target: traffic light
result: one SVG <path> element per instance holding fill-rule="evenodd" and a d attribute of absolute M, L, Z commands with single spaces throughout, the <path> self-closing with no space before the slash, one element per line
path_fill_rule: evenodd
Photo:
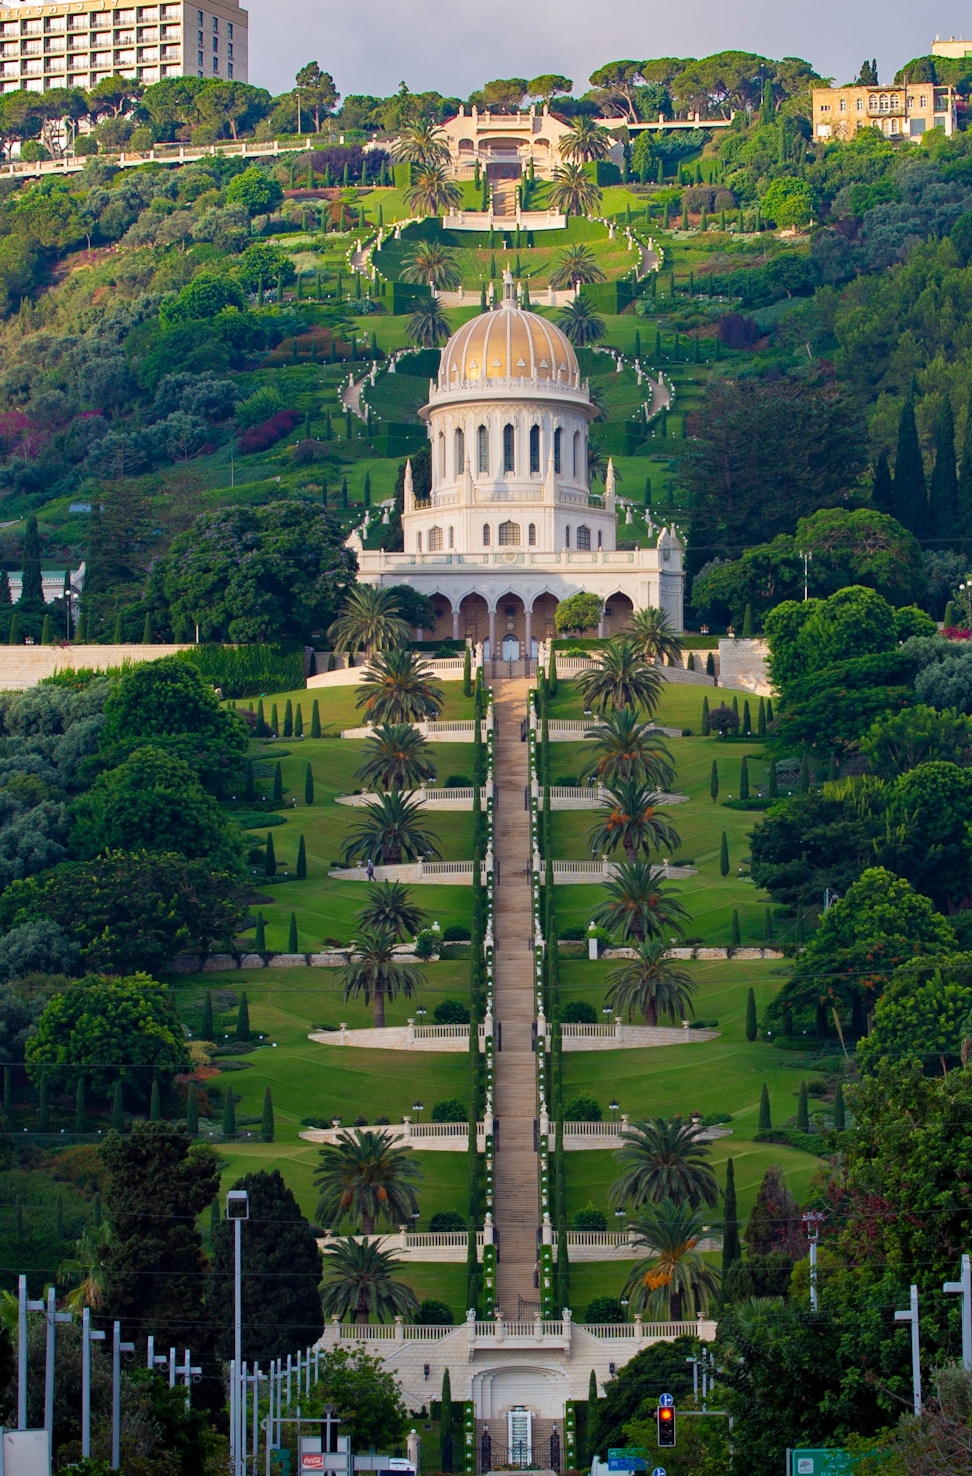
<path fill-rule="evenodd" d="M 657 1410 L 657 1443 L 660 1448 L 674 1448 L 676 1444 L 676 1412 L 673 1406 L 659 1406 Z"/>

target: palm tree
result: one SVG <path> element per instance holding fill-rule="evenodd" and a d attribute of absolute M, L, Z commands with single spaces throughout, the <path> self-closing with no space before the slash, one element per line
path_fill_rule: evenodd
<path fill-rule="evenodd" d="M 614 638 L 601 649 L 601 662 L 578 677 L 578 686 L 586 707 L 602 713 L 619 707 L 644 708 L 649 714 L 657 708 L 664 680 L 659 670 L 648 665 L 636 650 L 632 642 L 625 638 Z"/>
<path fill-rule="evenodd" d="M 85 1306 L 96 1310 L 102 1306 L 106 1295 L 107 1276 L 104 1253 L 111 1240 L 111 1230 L 107 1221 L 99 1225 L 88 1224 L 76 1244 L 75 1256 L 61 1261 L 55 1278 L 60 1285 L 75 1283 L 65 1299 L 66 1306 L 72 1311 L 80 1312 Z"/>
<path fill-rule="evenodd" d="M 441 856 L 437 845 L 420 814 L 418 805 L 405 797 L 401 791 L 391 791 L 366 805 L 359 823 L 349 832 L 345 843 L 344 854 L 346 860 L 363 860 L 379 858 L 383 864 L 393 865 L 401 863 L 403 856 L 410 861 Z"/>
<path fill-rule="evenodd" d="M 427 984 L 426 976 L 413 965 L 402 961 L 395 951 L 399 939 L 389 927 L 363 927 L 354 941 L 354 952 L 339 972 L 337 982 L 343 986 L 344 1002 L 360 997 L 373 1007 L 373 1026 L 378 1030 L 385 1027 L 385 1000 L 393 1001 L 400 995 L 408 999 Z"/>
<path fill-rule="evenodd" d="M 610 1189 L 611 1202 L 619 1206 L 629 1202 L 639 1208 L 650 1202 L 669 1201 L 688 1204 L 692 1209 L 718 1204 L 720 1192 L 714 1172 L 707 1160 L 710 1150 L 700 1136 L 702 1130 L 689 1120 L 676 1116 L 671 1119 L 657 1118 L 633 1123 L 620 1134 L 624 1145 L 615 1156 L 622 1170 Z"/>
<path fill-rule="evenodd" d="M 365 584 L 354 586 L 346 596 L 342 612 L 329 628 L 328 635 L 336 651 L 356 651 L 363 648 L 370 657 L 374 651 L 407 643 L 410 638 L 409 626 L 400 618 L 400 606 L 391 590 Z"/>
<path fill-rule="evenodd" d="M 397 1147 L 391 1134 L 385 1131 L 356 1129 L 340 1133 L 336 1143 L 321 1147 L 319 1167 L 313 1183 L 320 1192 L 315 1218 L 324 1225 L 339 1225 L 346 1217 L 361 1222 L 364 1234 L 373 1234 L 378 1218 L 385 1217 L 395 1226 L 407 1221 L 419 1209 L 414 1183 L 423 1177 L 411 1147 Z"/>
<path fill-rule="evenodd" d="M 392 145 L 393 156 L 399 161 L 417 164 L 424 167 L 448 164 L 450 155 L 447 135 L 432 118 L 417 120 L 405 126 L 400 136 Z"/>
<path fill-rule="evenodd" d="M 596 813 L 598 817 L 586 836 L 592 854 L 612 853 L 620 844 L 629 862 L 633 862 L 640 851 L 665 848 L 672 852 L 681 845 L 678 831 L 669 816 L 657 809 L 658 793 L 636 779 L 618 781 L 606 788 L 606 798 Z"/>
<path fill-rule="evenodd" d="M 675 780 L 675 770 L 671 754 L 660 734 L 641 720 L 633 708 L 617 708 L 604 713 L 599 723 L 584 736 L 594 738 L 593 753 L 584 766 L 583 775 L 596 775 L 600 783 L 608 785 L 624 779 L 639 780 L 656 790 L 670 790 Z"/>
<path fill-rule="evenodd" d="M 426 283 L 432 288 L 450 289 L 459 286 L 461 276 L 455 265 L 453 253 L 439 242 L 421 241 L 403 261 L 401 275 L 403 281 L 414 283 Z"/>
<path fill-rule="evenodd" d="M 356 698 L 356 707 L 364 709 L 370 725 L 410 723 L 437 718 L 443 704 L 443 691 L 432 683 L 433 673 L 418 654 L 409 648 L 399 648 L 377 654 L 371 660 L 363 675 Z"/>
<path fill-rule="evenodd" d="M 667 933 L 681 933 L 690 915 L 672 888 L 663 885 L 663 870 L 643 860 L 618 864 L 615 874 L 602 882 L 602 890 L 607 899 L 594 910 L 593 918 L 596 924 L 604 927 L 623 940 L 632 939 L 637 941 Z"/>
<path fill-rule="evenodd" d="M 581 116 L 574 119 L 569 130 L 563 137 L 560 144 L 560 154 L 564 159 L 582 163 L 607 159 L 613 145 L 613 140 L 608 130 L 590 118 Z"/>
<path fill-rule="evenodd" d="M 364 762 L 355 772 L 355 778 L 367 786 L 383 786 L 385 790 L 415 788 L 434 780 L 436 770 L 428 755 L 429 744 L 411 723 L 392 723 L 376 728 L 372 736 L 366 741 Z"/>
<path fill-rule="evenodd" d="M 373 928 L 389 932 L 399 941 L 416 934 L 423 926 L 428 914 L 411 902 L 409 890 L 401 882 L 384 880 L 370 885 L 368 891 L 368 901 L 357 917 L 358 928 Z"/>
<path fill-rule="evenodd" d="M 390 1252 L 381 1250 L 377 1242 L 359 1242 L 351 1236 L 327 1247 L 323 1255 L 325 1277 L 321 1289 L 321 1306 L 326 1317 L 352 1317 L 357 1325 L 367 1325 L 372 1313 L 380 1322 L 389 1317 L 414 1315 L 419 1305 L 411 1288 L 393 1278 L 402 1268 L 402 1263 Z"/>
<path fill-rule="evenodd" d="M 646 660 L 652 661 L 659 659 L 677 661 L 683 649 L 683 642 L 675 631 L 666 612 L 660 608 L 648 606 L 635 612 L 628 623 L 628 629 L 635 647 Z"/>
<path fill-rule="evenodd" d="M 666 1200 L 646 1207 L 630 1228 L 635 1232 L 635 1244 L 647 1251 L 647 1257 L 631 1269 L 624 1290 L 630 1298 L 632 1311 L 677 1321 L 704 1313 L 718 1289 L 718 1277 L 697 1248 L 699 1241 L 709 1228 L 704 1211 L 693 1209 L 689 1204 Z"/>
<path fill-rule="evenodd" d="M 408 207 L 425 216 L 438 216 L 441 211 L 449 208 L 456 209 L 461 206 L 463 197 L 461 187 L 449 177 L 447 165 L 436 163 L 424 165 L 414 182 L 405 192 L 405 199 Z"/>
<path fill-rule="evenodd" d="M 436 348 L 450 337 L 451 330 L 437 299 L 420 300 L 410 313 L 406 327 L 406 335 L 410 343 L 427 348 Z"/>
<path fill-rule="evenodd" d="M 586 174 L 582 165 L 578 163 L 566 163 L 554 169 L 551 185 L 548 190 L 548 201 L 553 208 L 569 215 L 588 215 L 600 205 L 602 192 L 595 182 Z"/>
<path fill-rule="evenodd" d="M 557 288 L 596 282 L 604 280 L 605 274 L 599 265 L 592 251 L 583 244 L 567 247 L 561 254 L 557 265 L 549 277 L 550 285 Z"/>
<path fill-rule="evenodd" d="M 616 1014 L 626 1012 L 630 1021 L 636 1009 L 642 1015 L 647 1026 L 656 1026 L 660 1015 L 667 1014 L 673 1025 L 693 1012 L 692 1001 L 698 986 L 689 972 L 679 968 L 667 957 L 668 945 L 666 940 L 655 938 L 635 944 L 635 957 L 609 975 L 606 1002 Z"/>
<path fill-rule="evenodd" d="M 558 324 L 575 347 L 581 347 L 598 342 L 605 336 L 605 323 L 594 311 L 587 300 L 579 295 L 561 309 L 558 319 Z"/>

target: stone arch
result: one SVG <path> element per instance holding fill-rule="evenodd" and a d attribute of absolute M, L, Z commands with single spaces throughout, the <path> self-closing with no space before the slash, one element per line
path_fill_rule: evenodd
<path fill-rule="evenodd" d="M 459 639 L 472 639 L 474 644 L 487 641 L 489 633 L 489 604 L 485 596 L 476 590 L 471 590 L 460 599 L 458 607 L 459 621 Z"/>
<path fill-rule="evenodd" d="M 618 634 L 628 626 L 635 607 L 631 597 L 619 590 L 605 600 L 605 610 L 603 622 L 605 636 L 612 636 Z"/>
<path fill-rule="evenodd" d="M 532 603 L 532 636 L 538 641 L 555 638 L 555 611 L 559 601 L 557 596 L 548 590 L 544 590 L 535 597 Z"/>
<path fill-rule="evenodd" d="M 523 598 L 511 590 L 497 597 L 495 608 L 496 655 L 504 659 L 521 659 L 525 651 L 526 627 L 526 610 Z"/>

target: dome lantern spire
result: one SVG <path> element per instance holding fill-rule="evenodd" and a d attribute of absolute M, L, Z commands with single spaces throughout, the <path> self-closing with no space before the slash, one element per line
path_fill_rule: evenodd
<path fill-rule="evenodd" d="M 505 308 L 517 307 L 515 279 L 508 267 L 504 270 L 503 279 L 503 291 L 502 306 Z"/>

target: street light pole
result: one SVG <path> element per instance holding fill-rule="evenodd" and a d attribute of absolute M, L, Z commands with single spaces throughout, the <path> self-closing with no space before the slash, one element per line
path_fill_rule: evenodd
<path fill-rule="evenodd" d="M 91 1377 L 91 1342 L 105 1340 L 105 1331 L 92 1331 L 90 1325 L 90 1309 L 84 1306 L 82 1315 L 82 1459 L 90 1457 Z"/>
<path fill-rule="evenodd" d="M 45 1311 L 45 1304 L 43 1300 L 27 1300 L 27 1277 L 20 1274 L 18 1283 L 18 1429 L 27 1429 L 27 1392 L 28 1372 L 27 1315 L 28 1311 Z"/>
<path fill-rule="evenodd" d="M 916 1417 L 920 1417 L 922 1409 L 918 1304 L 918 1290 L 916 1285 L 910 1285 L 910 1304 L 908 1310 L 896 1310 L 894 1316 L 896 1322 L 909 1322 L 911 1326 L 912 1375 L 913 1383 L 913 1412 Z"/>
<path fill-rule="evenodd" d="M 134 1343 L 122 1343 L 121 1338 L 121 1324 L 116 1320 L 113 1325 L 112 1394 L 112 1452 L 111 1465 L 114 1470 L 120 1469 L 120 1419 L 121 1411 L 120 1364 L 122 1352 L 134 1352 Z"/>
<path fill-rule="evenodd" d="M 803 1222 L 807 1227 L 810 1250 L 810 1303 L 812 1312 L 818 1311 L 817 1268 L 817 1247 L 819 1231 L 819 1226 L 824 1217 L 821 1211 L 809 1211 L 802 1216 Z"/>
<path fill-rule="evenodd" d="M 962 1356 L 963 1367 L 966 1372 L 972 1372 L 972 1263 L 968 1254 L 963 1254 L 961 1260 L 961 1276 L 959 1282 L 945 1282 L 942 1289 L 945 1293 L 960 1294 L 962 1298 L 961 1314 Z"/>
<path fill-rule="evenodd" d="M 226 1199 L 226 1217 L 234 1222 L 234 1372 L 232 1376 L 239 1387 L 235 1400 L 231 1396 L 231 1407 L 235 1417 L 231 1422 L 231 1431 L 235 1476 L 241 1476 L 244 1469 L 243 1451 L 245 1444 L 245 1377 L 242 1360 L 242 1289 L 241 1234 L 242 1221 L 249 1219 L 249 1206 L 248 1193 L 244 1190 L 229 1190 Z"/>
<path fill-rule="evenodd" d="M 54 1412 L 55 1341 L 57 1323 L 72 1322 L 72 1317 L 70 1313 L 56 1311 L 56 1291 L 53 1285 L 48 1288 L 47 1304 L 45 1313 L 46 1325 L 45 1395 L 44 1414 L 44 1427 L 53 1442 Z"/>

